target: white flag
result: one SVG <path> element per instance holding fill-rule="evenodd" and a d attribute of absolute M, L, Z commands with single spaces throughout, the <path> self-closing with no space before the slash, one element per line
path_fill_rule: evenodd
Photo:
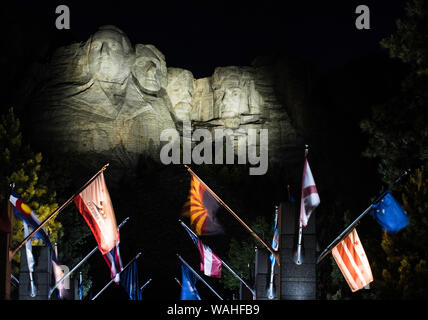
<path fill-rule="evenodd" d="M 309 219 L 312 212 L 319 204 L 320 200 L 312 173 L 310 168 L 306 156 L 305 161 L 303 173 L 302 186 L 301 198 L 300 215 L 300 226 L 306 227 Z"/>

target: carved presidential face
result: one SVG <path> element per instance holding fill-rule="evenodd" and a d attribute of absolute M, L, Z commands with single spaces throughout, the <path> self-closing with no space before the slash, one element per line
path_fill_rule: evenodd
<path fill-rule="evenodd" d="M 186 120 L 190 120 L 190 114 L 192 107 L 192 98 L 194 87 L 193 83 L 194 79 L 192 74 L 190 71 L 182 69 L 170 68 L 168 71 L 168 85 L 166 89 L 172 105 L 174 113 L 178 119 L 182 121 Z"/>
<path fill-rule="evenodd" d="M 90 46 L 88 60 L 89 70 L 93 77 L 101 81 L 122 83 L 130 74 L 130 62 L 132 55 L 130 44 L 126 36 L 117 29 L 101 29 L 93 35 Z"/>
<path fill-rule="evenodd" d="M 214 95 L 215 103 L 218 107 L 220 111 L 220 116 L 223 118 L 230 118 L 239 116 L 240 114 L 248 112 L 248 93 L 244 82 L 240 75 L 230 70 L 225 69 L 223 73 L 218 72 L 214 78 L 215 83 L 214 88 Z"/>
<path fill-rule="evenodd" d="M 154 46 L 137 44 L 136 47 L 136 52 L 135 63 L 132 69 L 132 73 L 142 90 L 148 93 L 156 93 L 162 88 L 166 88 L 167 80 L 167 70 L 165 61 L 162 55 Z"/>

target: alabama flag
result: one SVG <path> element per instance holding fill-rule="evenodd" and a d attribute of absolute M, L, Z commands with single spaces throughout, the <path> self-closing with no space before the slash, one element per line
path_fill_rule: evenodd
<path fill-rule="evenodd" d="M 335 260 L 352 291 L 354 292 L 362 288 L 372 282 L 373 278 L 370 266 L 364 250 L 355 228 L 354 228 L 348 236 L 332 249 L 332 254 Z"/>
<path fill-rule="evenodd" d="M 92 232 L 97 242 L 99 249 L 106 260 L 111 271 L 111 276 L 119 281 L 118 277 L 118 273 L 122 271 L 122 266 L 118 248 L 119 242 L 119 233 L 112 204 L 102 171 L 94 181 L 93 181 L 81 192 L 74 198 L 74 202 L 80 212 L 84 218 Z"/>
<path fill-rule="evenodd" d="M 199 248 L 201 262 L 200 263 L 200 270 L 205 272 L 203 273 L 208 276 L 217 278 L 221 278 L 221 274 L 222 260 L 212 252 L 211 248 L 207 247 L 209 246 L 204 245 L 200 239 L 198 239 L 198 250 Z"/>
<path fill-rule="evenodd" d="M 301 198 L 300 215 L 300 226 L 306 227 L 309 219 L 312 212 L 319 204 L 320 200 L 312 173 L 310 168 L 308 162 L 307 158 L 305 156 L 305 161 L 303 173 L 302 186 Z"/>

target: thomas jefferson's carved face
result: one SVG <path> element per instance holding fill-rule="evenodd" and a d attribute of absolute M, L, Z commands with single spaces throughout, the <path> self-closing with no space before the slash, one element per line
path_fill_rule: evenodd
<path fill-rule="evenodd" d="M 166 67 L 165 61 L 158 56 L 150 47 L 138 44 L 136 46 L 136 56 L 135 63 L 132 70 L 132 73 L 137 80 L 141 88 L 145 91 L 149 93 L 155 93 L 159 91 L 162 87 L 166 87 L 167 78 Z"/>
<path fill-rule="evenodd" d="M 126 44 L 126 40 L 125 36 L 114 30 L 107 29 L 105 30 L 100 30 L 93 35 L 89 52 L 88 62 L 89 66 L 89 70 L 96 79 L 107 82 L 121 83 L 129 76 L 130 72 L 129 59 L 130 49 Z"/>

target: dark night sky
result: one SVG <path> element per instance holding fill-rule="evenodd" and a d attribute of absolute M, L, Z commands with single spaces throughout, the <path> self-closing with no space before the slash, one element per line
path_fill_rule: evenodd
<path fill-rule="evenodd" d="M 47 1 L 23 5 L 19 3 L 14 10 L 18 18 L 31 20 L 32 28 L 54 33 L 61 38 L 71 37 L 79 41 L 85 41 L 102 24 L 113 24 L 125 31 L 132 43 L 154 44 L 166 56 L 167 66 L 179 67 L 189 69 L 198 78 L 212 75 L 215 66 L 238 65 L 248 65 L 256 56 L 275 51 L 284 52 L 312 62 L 322 73 L 339 66 L 345 62 L 380 50 L 379 40 L 395 31 L 395 20 L 403 14 L 401 1 L 370 0 L 366 1 L 264 1 L 173 1 L 169 2 L 153 1 Z M 58 4 L 67 4 L 71 12 L 71 31 L 59 31 L 55 29 L 55 9 Z M 355 26 L 356 13 L 355 8 L 360 4 L 366 4 L 370 9 L 371 30 L 357 30 Z"/>

